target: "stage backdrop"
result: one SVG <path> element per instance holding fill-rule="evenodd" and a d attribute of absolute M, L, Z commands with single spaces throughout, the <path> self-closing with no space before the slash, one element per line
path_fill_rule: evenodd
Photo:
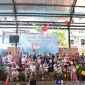
<path fill-rule="evenodd" d="M 21 34 L 20 37 L 19 41 L 20 49 L 21 52 L 27 52 L 31 54 L 33 54 L 35 52 L 36 53 L 43 54 L 45 52 L 50 53 L 48 52 L 54 53 L 54 54 L 59 52 L 58 49 L 58 38 L 57 34 Z"/>

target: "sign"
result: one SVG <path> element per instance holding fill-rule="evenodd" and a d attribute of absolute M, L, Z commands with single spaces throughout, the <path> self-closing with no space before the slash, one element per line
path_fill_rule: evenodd
<path fill-rule="evenodd" d="M 64 54 L 65 53 L 69 55 L 70 54 L 74 54 L 78 53 L 78 48 L 59 48 L 59 54 Z"/>
<path fill-rule="evenodd" d="M 21 34 L 20 37 L 19 41 L 20 49 L 21 52 L 27 52 L 31 54 L 35 53 L 42 54 L 45 52 L 50 53 L 48 52 L 53 53 L 55 53 L 53 54 L 58 53 L 58 37 L 56 33 L 56 35 L 50 34 L 52 35 L 46 34 Z"/>

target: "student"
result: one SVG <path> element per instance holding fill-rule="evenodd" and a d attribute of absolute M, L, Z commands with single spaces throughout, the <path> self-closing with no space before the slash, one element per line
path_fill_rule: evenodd
<path fill-rule="evenodd" d="M 17 69 L 15 68 L 12 72 L 12 79 L 15 80 L 19 80 L 19 73 Z"/>
<path fill-rule="evenodd" d="M 36 71 L 36 67 L 34 61 L 32 65 L 30 65 L 30 68 L 31 72 L 35 73 Z"/>
<path fill-rule="evenodd" d="M 75 65 L 73 65 L 72 68 L 72 80 L 74 83 L 74 85 L 76 85 L 77 78 Z"/>

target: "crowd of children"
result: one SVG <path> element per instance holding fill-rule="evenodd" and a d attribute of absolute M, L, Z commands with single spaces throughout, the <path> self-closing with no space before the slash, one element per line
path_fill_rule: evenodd
<path fill-rule="evenodd" d="M 8 73 L 7 74 L 8 77 L 9 75 L 9 79 L 12 81 L 21 79 L 20 78 L 19 76 L 22 71 L 23 73 L 26 81 L 27 80 L 28 80 L 29 75 L 32 73 L 36 74 L 37 73 L 42 74 L 47 73 L 49 75 L 50 72 L 57 73 L 55 74 L 60 74 L 64 72 L 64 73 L 69 74 L 70 74 L 71 80 L 77 80 L 77 70 L 78 70 L 80 66 L 85 67 L 85 60 L 83 52 L 81 56 L 80 57 L 78 53 L 74 55 L 69 55 L 65 54 L 62 56 L 58 53 L 55 54 L 55 55 L 51 53 L 47 54 L 45 51 L 43 55 L 33 54 L 32 55 L 28 53 L 22 52 L 24 53 L 20 53 L 19 55 L 8 53 L 10 54 L 5 54 L 3 58 L 2 59 L 2 63 L 4 66 L 4 72 Z"/>

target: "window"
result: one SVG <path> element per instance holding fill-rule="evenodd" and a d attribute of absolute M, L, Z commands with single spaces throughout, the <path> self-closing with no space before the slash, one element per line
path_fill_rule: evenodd
<path fill-rule="evenodd" d="M 71 45 L 74 45 L 74 40 L 70 40 Z"/>
<path fill-rule="evenodd" d="M 85 39 L 81 39 L 81 45 L 85 45 Z"/>

